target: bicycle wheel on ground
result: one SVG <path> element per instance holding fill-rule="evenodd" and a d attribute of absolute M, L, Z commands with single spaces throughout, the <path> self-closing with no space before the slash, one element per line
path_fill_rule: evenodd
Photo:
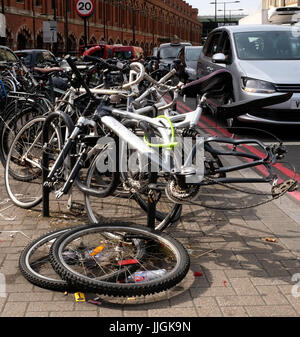
<path fill-rule="evenodd" d="M 42 200 L 42 164 L 43 143 L 42 134 L 45 117 L 38 117 L 29 121 L 19 132 L 13 142 L 7 157 L 5 172 L 5 184 L 7 192 L 14 204 L 23 208 L 30 208 L 39 204 Z M 50 160 L 50 164 L 53 163 L 60 150 L 62 142 L 60 129 L 52 123 L 49 128 L 50 129 L 49 134 L 50 134 L 48 148 Z"/>
<path fill-rule="evenodd" d="M 49 252 L 52 244 L 59 236 L 63 234 L 67 231 L 76 228 L 74 227 L 65 228 L 56 230 L 45 234 L 29 243 L 20 254 L 19 263 L 19 268 L 24 277 L 31 283 L 42 288 L 50 290 L 59 291 L 68 291 L 72 290 L 66 281 L 62 280 L 59 276 L 53 269 L 50 263 Z M 73 257 L 69 256 L 70 262 Z"/>
<path fill-rule="evenodd" d="M 94 292 L 110 296 L 145 296 L 166 290 L 174 286 L 182 280 L 188 272 L 190 263 L 189 256 L 185 248 L 176 240 L 165 233 L 152 230 L 146 227 L 124 222 L 109 221 L 104 223 L 89 225 L 66 232 L 53 243 L 50 250 L 50 260 L 55 271 L 65 280 L 74 287 L 76 287 L 82 291 Z M 78 262 L 71 263 L 64 257 L 70 252 L 78 257 Z M 108 239 L 108 232 L 113 238 Z"/>

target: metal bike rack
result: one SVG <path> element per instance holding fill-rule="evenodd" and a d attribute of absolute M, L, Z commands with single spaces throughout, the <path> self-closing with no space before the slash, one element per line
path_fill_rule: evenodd
<path fill-rule="evenodd" d="M 151 229 L 155 229 L 155 223 L 156 205 L 157 201 L 153 196 L 153 192 L 155 195 L 155 191 L 154 190 L 150 190 L 148 193 L 148 197 L 147 222 L 147 227 Z"/>
<path fill-rule="evenodd" d="M 49 152 L 47 151 L 49 140 L 49 132 L 50 126 L 54 119 L 58 118 L 62 118 L 64 122 L 67 126 L 69 128 L 69 132 L 72 132 L 74 128 L 74 125 L 70 117 L 65 113 L 61 111 L 57 111 L 49 114 L 44 122 L 42 136 L 43 144 L 42 167 L 42 209 L 43 217 L 50 217 L 50 200 L 49 196 L 51 191 L 51 187 L 49 184 L 45 184 L 50 171 L 49 168 Z M 147 228 L 155 229 L 156 210 L 156 206 L 158 201 L 157 194 L 155 187 L 150 188 L 148 193 L 147 210 Z M 76 148 L 72 147 L 71 152 L 71 167 L 73 167 L 75 159 L 73 155 L 75 154 L 75 149 Z M 154 180 L 149 182 L 151 186 L 151 184 L 155 185 L 156 179 L 154 176 Z"/>
<path fill-rule="evenodd" d="M 50 217 L 49 197 L 51 189 L 45 182 L 46 182 L 49 172 L 49 155 L 47 149 L 48 144 L 49 140 L 49 128 L 52 121 L 56 118 L 62 118 L 64 122 L 67 126 L 70 132 L 74 129 L 74 125 L 69 115 L 68 115 L 62 111 L 56 111 L 58 112 L 53 112 L 48 115 L 44 123 L 43 128 L 42 136 L 43 144 L 42 167 L 42 211 L 43 217 Z M 71 150 L 71 154 L 74 154 L 73 150 Z M 71 165 L 73 164 L 71 161 Z"/>
<path fill-rule="evenodd" d="M 48 217 L 50 216 L 49 207 L 49 198 L 50 190 L 49 186 L 45 185 L 46 180 L 49 172 L 49 155 L 46 147 L 47 147 L 49 140 L 49 128 L 52 118 L 52 112 L 46 119 L 43 126 L 43 138 L 42 136 L 43 141 L 43 145 L 42 166 L 42 197 L 43 195 L 42 204 L 43 215 L 44 217 Z"/>

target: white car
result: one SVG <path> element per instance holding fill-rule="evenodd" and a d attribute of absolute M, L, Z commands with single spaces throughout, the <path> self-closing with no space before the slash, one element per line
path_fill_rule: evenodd
<path fill-rule="evenodd" d="M 247 25 L 243 26 L 229 26 L 217 28 L 211 32 L 205 44 L 197 65 L 197 74 L 199 78 L 219 69 L 226 68 L 233 76 L 233 91 L 230 101 L 238 101 L 258 98 L 278 93 L 290 92 L 294 93 L 289 101 L 246 114 L 234 119 L 227 120 L 229 127 L 234 125 L 238 120 L 243 121 L 282 125 L 300 125 L 300 26 L 266 25 Z"/>

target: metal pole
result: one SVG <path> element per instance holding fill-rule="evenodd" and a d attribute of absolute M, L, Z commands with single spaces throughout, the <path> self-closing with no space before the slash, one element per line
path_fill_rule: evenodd
<path fill-rule="evenodd" d="M 34 4 L 34 0 L 32 0 L 32 9 L 33 25 L 33 45 L 35 49 L 36 47 L 36 29 L 35 14 Z M 3 4 L 3 1 L 2 2 Z"/>
<path fill-rule="evenodd" d="M 132 29 L 133 45 L 135 45 L 135 8 L 133 8 L 132 13 L 133 17 L 132 19 L 133 25 Z"/>
<path fill-rule="evenodd" d="M 0 39 L 1 45 L 6 45 L 6 37 L 1 37 Z M 5 15 L 5 9 L 4 0 L 2 0 L 2 14 Z"/>
<path fill-rule="evenodd" d="M 56 14 L 56 0 L 52 0 L 52 5 L 54 13 L 53 14 L 53 19 L 56 23 L 57 19 Z M 56 55 L 57 53 L 57 43 L 53 43 L 53 52 L 56 57 L 58 55 Z"/>
<path fill-rule="evenodd" d="M 153 15 L 152 22 L 152 42 L 154 48 L 154 34 L 155 36 L 154 31 L 154 17 Z"/>
<path fill-rule="evenodd" d="M 105 43 L 107 41 L 106 36 L 106 19 L 107 21 L 106 14 L 106 0 L 104 0 L 104 39 Z"/>
<path fill-rule="evenodd" d="M 215 0 L 215 23 L 217 23 L 217 0 Z"/>
<path fill-rule="evenodd" d="M 68 35 L 68 18 L 69 4 L 69 0 L 65 0 L 65 53 L 67 56 L 69 52 Z"/>
<path fill-rule="evenodd" d="M 224 24 L 225 26 L 226 16 L 226 4 L 224 1 Z"/>
<path fill-rule="evenodd" d="M 85 17 L 83 18 L 84 22 L 84 41 L 85 51 L 87 48 L 87 18 Z"/>

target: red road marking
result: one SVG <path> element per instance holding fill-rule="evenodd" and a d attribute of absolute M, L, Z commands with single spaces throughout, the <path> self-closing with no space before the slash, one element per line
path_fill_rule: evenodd
<path fill-rule="evenodd" d="M 288 177 L 294 179 L 300 184 L 300 175 L 294 172 L 280 163 L 278 163 L 273 166 L 278 170 Z M 209 125 L 213 127 L 217 128 L 220 133 L 227 137 L 231 137 L 233 135 L 217 123 L 213 123 L 210 119 L 202 115 L 201 119 Z M 184 113 L 193 111 L 191 108 L 179 101 L 177 103 L 177 108 L 180 112 Z M 252 146 L 247 145 L 243 145 L 247 150 L 258 156 L 264 156 L 264 153 L 263 153 Z M 199 126 L 206 128 L 211 135 L 215 136 L 219 135 L 215 131 L 206 127 L 203 123 L 199 122 Z M 293 198 L 300 202 L 300 192 L 296 191 L 289 193 Z M 269 175 L 267 170 L 262 166 L 256 166 L 255 168 L 261 172 L 265 176 Z M 283 182 L 280 178 L 278 182 Z M 179 104 L 182 108 L 178 107 Z"/>

